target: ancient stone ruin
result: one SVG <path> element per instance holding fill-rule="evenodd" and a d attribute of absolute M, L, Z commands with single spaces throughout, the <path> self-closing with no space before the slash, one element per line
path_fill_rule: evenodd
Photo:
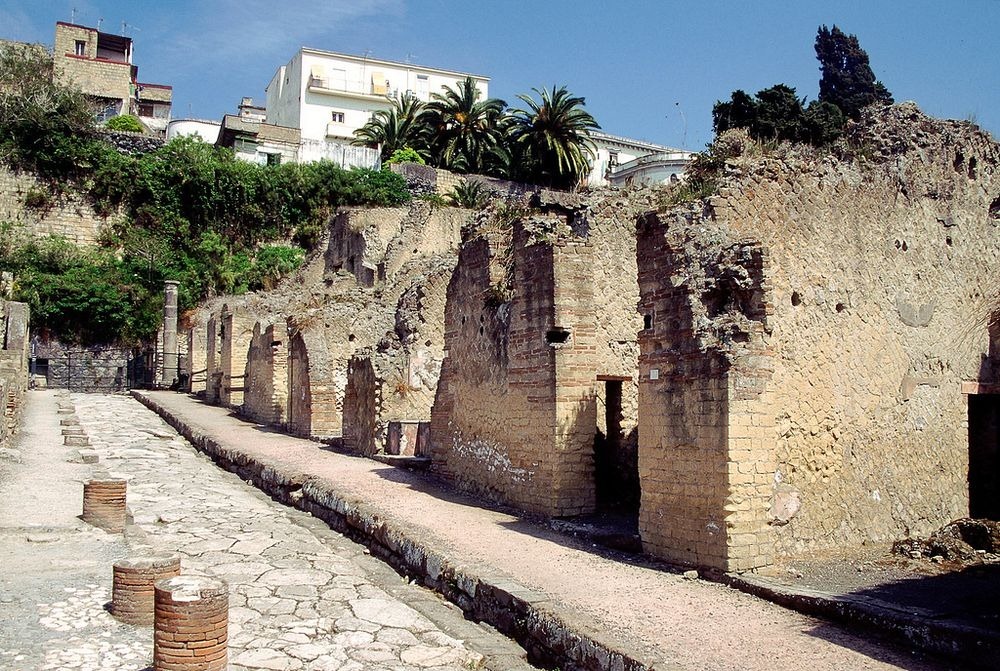
<path fill-rule="evenodd" d="M 468 491 L 542 516 L 561 517 L 611 511 L 636 523 L 645 551 L 671 561 L 737 571 L 768 565 L 777 556 L 853 543 L 882 542 L 930 532 L 954 518 L 1000 515 L 1000 310 L 1000 145 L 970 124 L 930 119 L 908 103 L 869 113 L 835 153 L 794 146 L 766 151 L 748 141 L 727 161 L 715 195 L 706 200 L 666 207 L 662 190 L 600 190 L 579 194 L 538 193 L 498 200 L 479 212 L 435 207 L 423 202 L 393 210 L 346 210 L 335 216 L 323 247 L 296 276 L 271 293 L 218 299 L 187 318 L 192 390 L 267 424 L 338 443 L 361 454 L 428 458 L 432 473 Z"/>

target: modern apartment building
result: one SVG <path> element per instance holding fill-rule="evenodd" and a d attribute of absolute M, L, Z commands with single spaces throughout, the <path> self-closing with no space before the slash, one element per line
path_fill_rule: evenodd
<path fill-rule="evenodd" d="M 489 78 L 465 73 L 302 47 L 286 65 L 279 67 L 266 89 L 266 122 L 273 125 L 300 129 L 302 144 L 300 160 L 304 162 L 324 157 L 331 145 L 349 146 L 354 137 L 353 132 L 364 125 L 375 111 L 390 108 L 392 97 L 409 93 L 427 102 L 432 93 L 441 91 L 446 87 L 455 87 L 457 81 L 472 76 L 484 98 L 488 96 Z"/>
<path fill-rule="evenodd" d="M 597 152 L 586 180 L 588 186 L 613 186 L 664 184 L 679 180 L 692 157 L 692 153 L 684 150 L 596 131 L 591 134 Z"/>
<path fill-rule="evenodd" d="M 161 84 L 138 82 L 138 68 L 133 63 L 133 43 L 131 38 L 102 32 L 93 28 L 57 21 L 53 54 L 55 79 L 59 83 L 77 88 L 98 102 L 98 116 L 101 121 L 120 114 L 135 114 L 151 131 L 163 133 L 170 119 L 173 87 Z"/>

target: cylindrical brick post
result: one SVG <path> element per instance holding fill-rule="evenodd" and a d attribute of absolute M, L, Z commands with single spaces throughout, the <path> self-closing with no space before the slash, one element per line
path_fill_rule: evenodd
<path fill-rule="evenodd" d="M 160 580 L 180 575 L 180 557 L 173 555 L 157 555 L 117 561 L 113 566 L 113 590 L 111 611 L 114 616 L 126 623 L 138 625 L 151 625 L 154 620 L 154 584 Z"/>
<path fill-rule="evenodd" d="M 83 511 L 82 520 L 111 532 L 120 532 L 124 530 L 126 519 L 126 479 L 93 479 L 84 483 Z"/>
<path fill-rule="evenodd" d="M 155 585 L 155 609 L 153 665 L 154 671 L 223 671 L 227 668 L 228 612 L 228 585 L 223 581 L 203 576 L 179 576 L 158 581 Z"/>

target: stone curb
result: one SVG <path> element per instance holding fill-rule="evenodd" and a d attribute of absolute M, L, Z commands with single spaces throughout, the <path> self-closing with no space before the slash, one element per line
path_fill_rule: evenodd
<path fill-rule="evenodd" d="M 310 513 L 345 535 L 367 546 L 372 553 L 404 575 L 416 578 L 458 606 L 473 620 L 486 623 L 515 640 L 528 651 L 529 659 L 545 665 L 589 671 L 680 671 L 679 665 L 638 650 L 629 649 L 564 608 L 550 602 L 547 596 L 527 588 L 505 577 L 487 574 L 478 567 L 456 564 L 416 535 L 412 529 L 395 527 L 380 518 L 377 509 L 363 501 L 348 500 L 331 489 L 327 483 L 312 479 L 302 472 L 287 472 L 276 466 L 258 461 L 242 451 L 226 448 L 212 437 L 192 426 L 138 390 L 133 390 L 132 396 L 158 414 L 190 442 L 221 466 L 253 484 L 277 500 Z M 496 671 L 513 671 L 533 668 L 522 662 L 515 666 L 508 655 L 491 655 L 484 651 L 487 668 Z"/>
<path fill-rule="evenodd" d="M 870 630 L 874 629 L 901 643 L 970 664 L 969 668 L 1000 669 L 1000 632 L 935 620 L 932 614 L 922 613 L 918 607 L 908 608 L 869 598 L 833 595 L 817 591 L 776 584 L 750 575 L 722 574 L 712 578 L 724 584 L 798 612 Z"/>

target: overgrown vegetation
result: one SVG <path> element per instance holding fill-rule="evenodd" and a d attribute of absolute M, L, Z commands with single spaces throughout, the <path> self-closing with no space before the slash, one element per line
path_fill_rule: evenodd
<path fill-rule="evenodd" d="M 480 179 L 470 178 L 465 178 L 460 181 L 451 191 L 448 195 L 447 200 L 448 204 L 459 207 L 474 209 L 482 208 L 488 201 L 490 196 L 490 191 L 486 183 Z"/>
<path fill-rule="evenodd" d="M 784 140 L 822 146 L 830 144 L 841 136 L 848 119 L 857 120 L 865 106 L 877 103 L 893 103 L 893 97 L 882 83 L 877 81 L 869 63 L 869 59 L 855 35 L 846 35 L 835 25 L 831 30 L 822 25 L 818 30 L 815 49 L 821 72 L 818 99 L 806 105 L 805 98 L 800 99 L 793 88 L 780 84 L 759 91 L 752 97 L 743 90 L 734 91 L 727 102 L 718 101 L 713 108 L 713 125 L 717 135 L 733 128 L 746 128 L 752 137 L 759 140 Z"/>
<path fill-rule="evenodd" d="M 108 120 L 105 124 L 105 128 L 109 130 L 129 132 L 140 133 L 145 132 L 145 128 L 141 122 L 135 115 L 118 115 Z"/>
<path fill-rule="evenodd" d="M 344 170 L 328 162 L 261 166 L 236 160 L 231 151 L 181 137 L 142 157 L 124 156 L 100 138 L 88 100 L 79 94 L 51 83 L 52 58 L 40 48 L 0 46 L 0 160 L 14 170 L 30 170 L 42 179 L 50 194 L 29 194 L 33 207 L 44 207 L 70 190 L 82 193 L 109 222 L 97 249 L 80 250 L 60 240 L 18 240 L 11 225 L 4 226 L 8 240 L 0 248 L 0 268 L 13 270 L 16 276 L 15 298 L 30 303 L 34 325 L 48 328 L 65 341 L 135 343 L 156 334 L 164 279 L 181 281 L 180 306 L 187 309 L 206 296 L 270 287 L 301 264 L 305 251 L 317 242 L 333 209 L 341 205 L 399 205 L 410 198 L 403 178 L 388 171 Z"/>
<path fill-rule="evenodd" d="M 539 99 L 526 95 L 518 96 L 526 107 L 511 110 L 503 100 L 482 98 L 474 79 L 468 77 L 439 93 L 434 93 L 426 104 L 411 95 L 395 98 L 390 109 L 376 112 L 368 123 L 356 132 L 356 144 L 382 147 L 383 160 L 393 161 L 401 150 L 409 150 L 431 165 L 461 173 L 486 175 L 558 188 L 576 187 L 587 171 L 595 149 L 589 133 L 600 126 L 585 109 L 585 98 L 571 95 L 564 86 L 533 90 Z"/>

